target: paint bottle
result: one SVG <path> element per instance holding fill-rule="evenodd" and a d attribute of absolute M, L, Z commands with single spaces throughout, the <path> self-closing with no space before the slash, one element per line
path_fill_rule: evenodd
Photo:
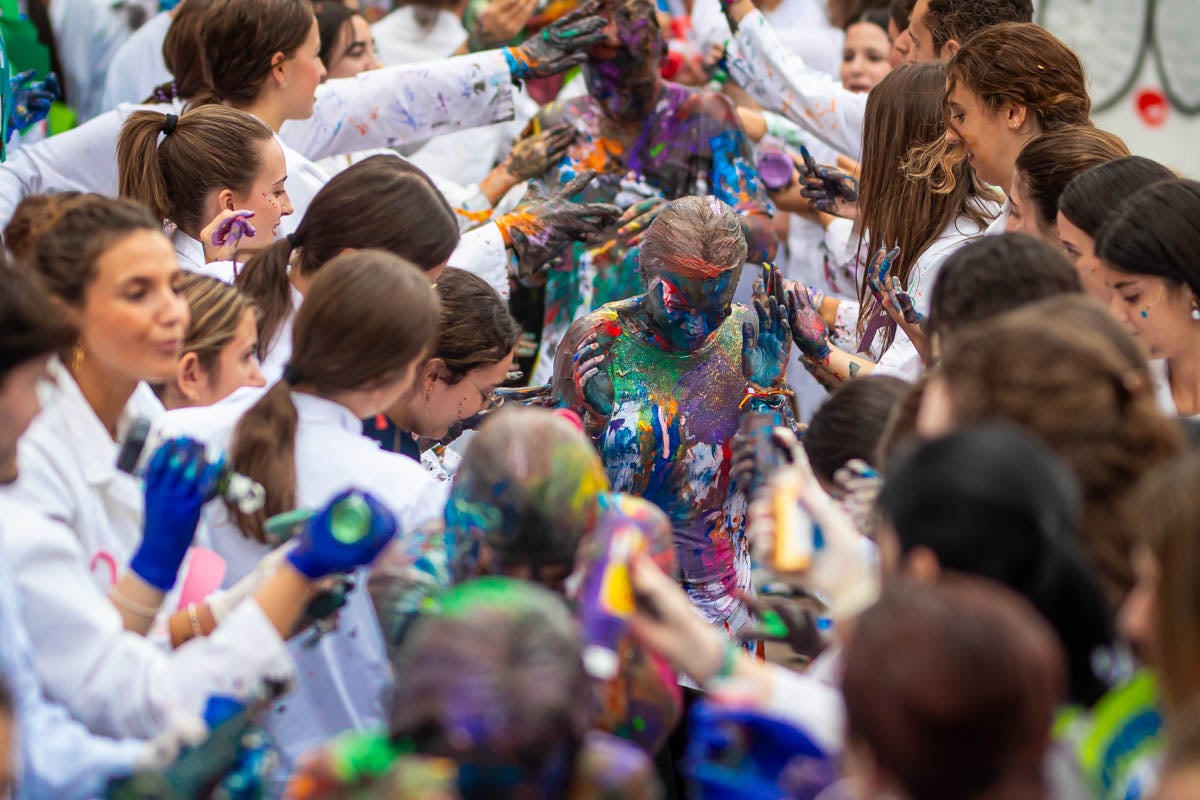
<path fill-rule="evenodd" d="M 594 532 L 601 550 L 587 570 L 580 597 L 584 644 L 582 654 L 584 666 L 589 675 L 599 680 L 610 680 L 616 676 L 619 666 L 618 645 L 636 608 L 630 570 L 631 563 L 640 554 L 646 551 L 645 537 L 638 527 L 619 513 L 609 512 L 602 517 Z"/>
<path fill-rule="evenodd" d="M 757 168 L 761 179 L 769 191 L 779 191 L 790 185 L 793 179 L 794 163 L 781 146 L 769 142 L 765 137 L 759 148 L 759 155 L 757 161 Z"/>
<path fill-rule="evenodd" d="M 777 482 L 773 502 L 775 521 L 774 544 L 772 567 L 779 572 L 804 572 L 811 566 L 814 549 L 815 528 L 811 519 L 799 504 L 802 487 L 797 479 L 785 479 Z"/>

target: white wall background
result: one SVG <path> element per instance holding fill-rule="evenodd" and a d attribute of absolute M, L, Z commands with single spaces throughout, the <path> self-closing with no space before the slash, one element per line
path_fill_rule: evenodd
<path fill-rule="evenodd" d="M 1085 62 L 1095 109 L 1094 118 L 1097 125 L 1122 137 L 1135 154 L 1153 158 L 1192 178 L 1200 178 L 1200 0 L 1035 0 L 1037 21 L 1074 48 Z"/>

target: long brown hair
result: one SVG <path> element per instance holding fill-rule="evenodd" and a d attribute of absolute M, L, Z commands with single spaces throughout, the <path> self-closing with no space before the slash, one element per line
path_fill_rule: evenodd
<path fill-rule="evenodd" d="M 410 264 L 387 252 L 364 250 L 334 258 L 314 280 L 294 323 L 292 355 L 288 370 L 292 381 L 322 396 L 352 390 L 376 387 L 393 381 L 426 352 L 436 332 L 440 304 L 430 283 Z M 298 417 L 288 381 L 279 381 L 238 421 L 229 452 L 233 468 L 259 482 L 266 491 L 266 506 L 257 514 L 245 515 L 230 508 L 239 527 L 249 538 L 265 542 L 262 525 L 268 517 L 296 507 L 295 439 Z"/>
<path fill-rule="evenodd" d="M 1090 102 L 1082 62 L 1069 47 L 1037 24 L 1012 22 L 986 27 L 967 40 L 946 65 L 945 116 L 949 120 L 948 99 L 960 81 L 979 97 L 985 108 L 994 113 L 1006 102 L 1024 106 L 1042 133 L 1073 127 L 1090 126 Z M 904 167 L 907 175 L 916 179 L 933 179 L 937 192 L 954 192 L 962 175 L 951 167 L 965 161 L 965 151 L 959 142 L 952 143 L 944 136 L 913 153 Z"/>
<path fill-rule="evenodd" d="M 1188 453 L 1156 468 L 1145 476 L 1125 508 L 1127 524 L 1138 533 L 1154 554 L 1160 573 L 1154 622 L 1153 661 L 1169 711 L 1177 714 L 1191 702 L 1200 699 L 1200 493 L 1200 456 Z"/>
<path fill-rule="evenodd" d="M 217 0 L 205 14 L 201 27 L 201 55 L 206 87 L 205 96 L 196 98 L 197 104 L 208 102 L 226 102 L 235 106 L 246 105 L 254 101 L 271 72 L 273 55 L 281 53 L 290 58 L 306 42 L 315 22 L 310 0 Z"/>
<path fill-rule="evenodd" d="M 1120 519 L 1119 507 L 1144 472 L 1180 452 L 1183 442 L 1178 427 L 1158 410 L 1144 354 L 1127 332 L 1104 308 L 1084 296 L 1060 295 L 965 328 L 949 341 L 942 359 L 942 373 L 949 387 L 957 424 L 996 419 L 1017 423 L 1036 435 L 1072 469 L 1082 488 L 1084 505 L 1080 532 L 1082 549 L 1088 555 L 1114 610 L 1134 584 L 1129 558 L 1133 532 Z"/>
<path fill-rule="evenodd" d="M 173 79 L 155 88 L 146 103 L 169 102 L 177 98 L 188 99 L 202 94 L 206 83 L 201 45 L 202 27 L 206 13 L 215 0 L 190 0 L 177 7 L 163 42 L 162 51 L 165 66 Z"/>
<path fill-rule="evenodd" d="M 262 167 L 262 145 L 273 140 L 273 133 L 265 124 L 249 114 L 219 105 L 207 105 L 185 111 L 177 120 L 173 133 L 162 136 L 170 115 L 148 110 L 134 111 L 124 123 L 117 145 L 120 196 L 130 198 L 146 206 L 158 219 L 172 221 L 181 230 L 196 239 L 208 221 L 206 207 L 210 194 L 227 188 L 242 196 L 249 191 Z"/>
<path fill-rule="evenodd" d="M 277 240 L 270 248 L 252 257 L 235 279 L 237 287 L 254 299 L 262 312 L 259 328 L 260 357 L 265 355 L 278 328 L 290 311 L 289 264 L 295 255 L 293 267 L 303 277 L 314 275 L 325 263 L 347 249 L 373 248 L 394 253 L 425 272 L 444 263 L 457 245 L 460 233 L 453 210 L 425 173 L 412 164 L 392 156 L 382 155 L 368 158 L 337 174 L 315 195 L 293 236 Z"/>
<path fill-rule="evenodd" d="M 53 225 L 61 216 L 65 210 L 87 194 L 76 191 L 28 195 L 18 205 L 3 232 L 3 242 L 16 264 L 24 264 L 32 255 L 37 242 Z"/>
<path fill-rule="evenodd" d="M 970 181 L 961 180 L 967 167 L 959 163 L 946 168 L 959 174 L 955 190 L 942 195 L 932 189 L 929 181 L 906 178 L 901 166 L 909 150 L 937 141 L 945 132 L 943 105 L 946 73 L 940 64 L 905 65 L 892 71 L 870 93 L 867 100 L 859 203 L 864 234 L 860 243 L 860 261 L 871 256 L 864 251 L 867 244 L 872 249 L 900 247 L 901 252 L 891 271 L 905 286 L 918 258 L 957 217 L 965 216 L 982 228 L 988 222 Z M 870 295 L 864 275 L 859 287 L 860 306 L 859 331 L 863 330 L 867 319 L 877 311 L 875 302 L 867 302 Z"/>

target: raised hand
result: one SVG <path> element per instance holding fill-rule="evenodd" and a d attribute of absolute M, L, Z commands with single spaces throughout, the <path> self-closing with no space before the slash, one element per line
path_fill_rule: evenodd
<path fill-rule="evenodd" d="M 814 208 L 825 213 L 852 219 L 857 218 L 858 183 L 857 179 L 833 167 L 818 165 L 805 147 L 801 146 L 801 154 L 804 165 L 804 186 L 799 193 L 809 200 Z"/>
<path fill-rule="evenodd" d="M 182 561 L 193 540 L 203 504 L 214 497 L 217 483 L 224 468 L 224 459 L 209 464 L 203 443 L 184 437 L 180 437 L 164 443 L 153 455 L 144 473 L 145 493 L 143 537 L 130 563 L 130 569 L 148 584 L 165 593 L 173 587 Z"/>
<path fill-rule="evenodd" d="M 890 285 L 890 269 L 901 252 L 898 246 L 889 251 L 880 248 L 868 265 L 865 275 L 867 285 L 873 296 L 886 308 L 884 295 Z"/>
<path fill-rule="evenodd" d="M 348 572 L 372 562 L 397 534 L 397 523 L 392 513 L 370 494 L 347 489 L 335 497 L 315 516 L 306 524 L 298 539 L 298 543 L 285 557 L 306 578 L 313 580 L 335 573 Z"/>
<path fill-rule="evenodd" d="M 772 266 L 764 264 L 763 281 L 767 296 L 767 303 L 756 297 L 752 302 L 759 321 L 757 331 L 750 321 L 743 322 L 742 367 L 744 377 L 752 384 L 763 387 L 776 386 L 782 384 L 793 335 L 789 324 L 787 310 L 781 300 L 784 296 L 779 271 Z"/>
<path fill-rule="evenodd" d="M 570 199 L 583 190 L 596 175 L 595 170 L 582 173 L 553 195 L 546 198 L 535 196 L 509 214 L 503 215 L 495 220 L 506 243 L 510 245 L 517 257 L 516 278 L 525 284 L 575 242 L 588 240 L 600 233 L 622 214 L 620 209 L 609 204 L 593 203 L 577 203 Z"/>
<path fill-rule="evenodd" d="M 829 330 L 813 303 L 807 287 L 801 284 L 796 286 L 787 293 L 787 312 L 794 343 L 807 359 L 817 364 L 823 364 L 830 358 Z"/>
<path fill-rule="evenodd" d="M 576 396 L 584 409 L 596 417 L 607 420 L 612 414 L 614 399 L 614 392 L 611 380 L 604 366 L 606 354 L 598 340 L 598 333 L 592 332 L 582 339 L 573 357 L 572 374 Z"/>
<path fill-rule="evenodd" d="M 249 220 L 256 214 L 251 210 L 223 210 L 201 230 L 200 239 L 205 251 L 206 262 L 233 260 L 236 256 L 239 245 L 243 238 L 254 238 L 258 232 Z"/>
<path fill-rule="evenodd" d="M 588 49 L 605 41 L 607 37 L 603 30 L 607 25 L 606 20 L 597 15 L 599 4 L 592 2 L 550 24 L 518 46 L 504 49 L 513 80 L 517 81 L 557 74 L 586 61 Z"/>
<path fill-rule="evenodd" d="M 875 517 L 876 501 L 883 482 L 879 473 L 861 459 L 852 459 L 834 473 L 834 495 L 841 507 L 855 523 L 859 531 L 866 535 L 871 531 Z"/>
<path fill-rule="evenodd" d="M 742 593 L 738 596 L 754 615 L 756 622 L 746 626 L 738 632 L 738 640 L 743 641 L 768 640 L 785 642 L 794 652 L 811 660 L 821 653 L 828 643 L 817 626 L 820 604 L 811 598 L 803 597 L 760 595 L 754 596 Z"/>
<path fill-rule="evenodd" d="M 44 119 L 48 114 L 52 104 L 61 94 L 57 76 L 52 72 L 47 75 L 44 81 L 33 80 L 36 70 L 28 70 L 10 78 L 11 104 L 9 114 L 9 131 L 21 130 Z"/>
<path fill-rule="evenodd" d="M 567 122 L 546 129 L 535 135 L 523 138 L 515 142 L 502 164 L 506 171 L 519 181 L 528 180 L 539 177 L 560 160 L 576 137 L 577 131 Z"/>
<path fill-rule="evenodd" d="M 892 276 L 888 287 L 883 294 L 884 306 L 891 314 L 893 310 L 901 317 L 897 322 L 903 322 L 914 325 L 919 325 L 925 317 L 915 309 L 912 297 L 903 289 L 898 276 Z"/>
<path fill-rule="evenodd" d="M 473 52 L 499 47 L 510 41 L 522 31 L 537 7 L 538 0 L 492 0 L 480 13 L 476 26 L 470 31 L 467 41 L 468 49 Z"/>

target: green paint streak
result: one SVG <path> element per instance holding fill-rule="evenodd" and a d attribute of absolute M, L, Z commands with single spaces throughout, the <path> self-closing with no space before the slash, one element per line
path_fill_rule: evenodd
<path fill-rule="evenodd" d="M 764 632 L 771 637 L 780 638 L 785 637 L 788 633 L 788 628 L 781 618 L 778 613 L 773 610 L 767 609 L 760 614 L 760 618 L 762 623 Z"/>

